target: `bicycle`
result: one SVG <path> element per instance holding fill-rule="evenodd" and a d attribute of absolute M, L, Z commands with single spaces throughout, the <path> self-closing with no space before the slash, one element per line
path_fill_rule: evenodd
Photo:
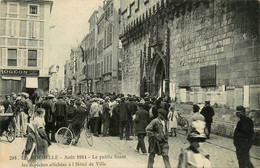
<path fill-rule="evenodd" d="M 72 124 L 71 123 L 67 126 L 69 127 L 62 127 L 56 132 L 55 137 L 56 142 L 61 145 L 71 145 L 74 141 L 75 143 L 75 133 L 74 133 L 72 128 Z M 85 137 L 87 141 L 90 146 L 93 146 L 93 140 L 92 135 L 90 131 L 87 127 L 87 124 L 85 124 L 81 129 L 79 135 L 82 133 L 83 130 Z"/>
<path fill-rule="evenodd" d="M 187 119 L 183 117 L 179 114 L 178 113 L 177 124 L 177 125 L 181 126 L 182 130 L 186 131 L 186 135 L 187 134 L 189 125 L 189 123 Z"/>

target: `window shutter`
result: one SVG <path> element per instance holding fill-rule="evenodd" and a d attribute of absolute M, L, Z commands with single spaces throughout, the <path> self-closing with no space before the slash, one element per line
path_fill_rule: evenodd
<path fill-rule="evenodd" d="M 15 29 L 16 33 L 15 31 L 16 36 L 19 36 L 20 26 L 20 22 L 18 21 L 15 22 L 16 26 L 16 31 Z"/>
<path fill-rule="evenodd" d="M 42 50 L 37 50 L 37 67 L 42 67 Z"/>
<path fill-rule="evenodd" d="M 40 22 L 34 22 L 33 27 L 33 37 L 39 38 L 40 36 Z"/>
<path fill-rule="evenodd" d="M 33 23 L 34 22 L 30 21 L 28 23 L 28 34 L 29 38 L 32 38 L 33 36 Z"/>
<path fill-rule="evenodd" d="M 7 66 L 7 48 L 2 48 L 2 66 Z"/>
<path fill-rule="evenodd" d="M 19 68 L 22 64 L 22 52 L 23 50 L 22 49 L 18 49 L 17 52 L 17 65 Z"/>
<path fill-rule="evenodd" d="M 37 34 L 36 30 L 37 30 L 36 26 L 36 22 L 32 22 L 32 38 L 35 38 L 36 36 L 36 32 Z"/>
<path fill-rule="evenodd" d="M 23 62 L 22 66 L 27 67 L 28 65 L 28 49 L 24 49 L 23 51 L 23 55 L 22 60 L 23 58 Z"/>
<path fill-rule="evenodd" d="M 6 21 L 7 23 L 7 35 L 10 36 L 12 35 L 12 21 L 8 20 Z"/>
<path fill-rule="evenodd" d="M 12 21 L 13 29 L 12 30 L 12 34 L 13 36 L 17 36 L 17 21 Z"/>

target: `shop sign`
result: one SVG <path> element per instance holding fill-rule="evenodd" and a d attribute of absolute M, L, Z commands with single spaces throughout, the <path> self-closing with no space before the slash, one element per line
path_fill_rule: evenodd
<path fill-rule="evenodd" d="M 13 76 L 39 76 L 39 70 L 29 70 L 13 69 L 0 69 L 0 75 Z"/>

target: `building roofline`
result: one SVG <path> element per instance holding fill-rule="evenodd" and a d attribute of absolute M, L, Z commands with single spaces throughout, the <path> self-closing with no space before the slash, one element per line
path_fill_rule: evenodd
<path fill-rule="evenodd" d="M 37 3 L 50 3 L 50 14 L 52 11 L 53 5 L 53 1 L 51 0 L 1 0 L 4 2 L 15 2 L 26 3 L 30 2 Z"/>

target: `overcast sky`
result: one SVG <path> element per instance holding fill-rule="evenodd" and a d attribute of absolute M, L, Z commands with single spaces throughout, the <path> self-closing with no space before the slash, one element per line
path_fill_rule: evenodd
<path fill-rule="evenodd" d="M 88 20 L 93 12 L 93 11 L 98 9 L 98 6 L 102 6 L 104 0 L 53 0 L 53 7 L 51 15 L 51 27 L 50 31 L 51 35 L 51 47 L 50 49 L 52 54 L 51 55 L 52 61 L 50 61 L 50 64 L 55 63 L 59 64 L 62 67 L 67 59 L 69 59 L 70 49 L 77 46 L 77 45 L 84 37 L 88 32 Z"/>

